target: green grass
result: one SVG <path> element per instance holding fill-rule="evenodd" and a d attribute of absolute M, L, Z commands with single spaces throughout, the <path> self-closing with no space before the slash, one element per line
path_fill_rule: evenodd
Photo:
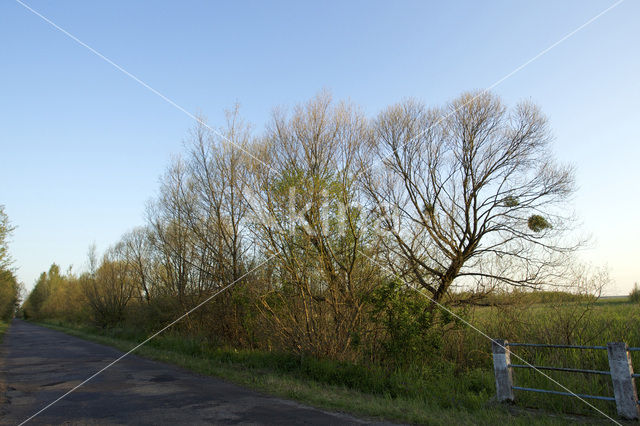
<path fill-rule="evenodd" d="M 4 335 L 6 332 L 9 326 L 9 323 L 4 321 L 0 320 L 0 343 L 2 343 Z"/>
<path fill-rule="evenodd" d="M 564 424 L 568 421 L 600 423 L 601 419 L 594 417 L 571 417 L 539 411 L 529 411 L 512 406 L 506 406 L 493 403 L 493 376 L 491 370 L 479 369 L 467 371 L 462 375 L 456 375 L 455 370 L 444 363 L 427 371 L 388 371 L 384 369 L 285 354 L 215 348 L 199 340 L 168 333 L 161 335 L 136 351 L 138 355 L 178 365 L 199 373 L 223 378 L 232 382 L 274 395 L 292 399 L 324 409 L 345 412 L 370 418 L 391 420 L 417 424 L 449 425 L 454 424 L 495 424 L 499 422 L 511 424 Z M 102 330 L 91 327 L 48 322 L 43 325 L 83 338 L 116 347 L 124 351 L 129 350 L 146 337 L 137 332 L 125 329 Z"/>
<path fill-rule="evenodd" d="M 5 395 L 6 389 L 6 383 L 4 379 L 3 368 L 3 360 L 4 352 L 5 348 L 1 346 L 4 336 L 9 326 L 9 323 L 2 320 L 0 320 L 0 408 L 6 403 L 6 399 Z"/>
<path fill-rule="evenodd" d="M 565 302 L 557 304 L 535 304 L 525 310 L 512 312 L 511 316 L 495 307 L 477 310 L 472 322 L 489 335 L 515 342 L 606 346 L 608 342 L 624 341 L 630 346 L 640 347 L 640 309 L 628 297 L 601 299 L 595 302 L 591 314 L 576 324 L 575 320 L 584 302 Z M 513 348 L 513 353 L 534 365 L 602 370 L 609 371 L 606 350 L 585 350 L 530 348 Z M 575 393 L 605 396 L 614 396 L 610 376 L 545 371 L 544 373 Z M 590 415 L 594 412 L 593 408 L 574 398 L 516 391 L 518 406 L 539 407 L 550 411 Z M 491 369 L 491 361 L 485 339 L 479 335 L 464 331 L 459 346 L 470 353 L 464 363 L 478 368 Z M 538 372 L 524 369 L 513 369 L 515 386 L 566 391 Z M 590 400 L 589 403 L 611 416 L 616 416 L 615 403 Z M 632 352 L 634 371 L 640 371 L 640 352 Z M 512 363 L 517 364 L 525 363 L 512 355 Z M 483 344 L 486 349 L 471 353 L 468 348 L 483 348 Z"/>

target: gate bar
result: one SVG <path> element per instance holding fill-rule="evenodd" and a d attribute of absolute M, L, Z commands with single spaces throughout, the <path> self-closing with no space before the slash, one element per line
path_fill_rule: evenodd
<path fill-rule="evenodd" d="M 573 397 L 577 396 L 582 398 L 602 400 L 609 401 L 615 401 L 615 397 L 600 396 L 581 394 L 548 390 L 514 386 L 512 387 L 514 390 L 531 391 L 529 392 L 546 393 Z"/>

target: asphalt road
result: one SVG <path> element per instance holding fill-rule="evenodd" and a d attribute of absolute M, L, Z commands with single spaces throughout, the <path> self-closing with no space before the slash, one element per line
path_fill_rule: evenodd
<path fill-rule="evenodd" d="M 33 419 L 28 424 L 276 424 L 362 424 L 371 423 L 343 414 L 326 412 L 294 402 L 265 395 L 215 378 L 202 376 L 174 366 L 130 355 L 122 360 Z M 0 424 L 19 424 L 76 385 L 122 354 L 116 349 L 80 339 L 54 330 L 15 320 L 8 331 L 0 348 L 0 380 L 4 381 L 4 403 L 0 409 Z"/>

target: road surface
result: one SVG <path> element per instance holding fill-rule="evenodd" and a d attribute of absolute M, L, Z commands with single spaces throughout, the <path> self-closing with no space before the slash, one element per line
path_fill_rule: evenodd
<path fill-rule="evenodd" d="M 33 419 L 29 424 L 276 424 L 364 424 L 368 422 L 343 414 L 326 412 L 290 401 L 268 396 L 215 378 L 202 376 L 174 366 L 129 355 Z M 0 380 L 4 381 L 4 403 L 0 409 L 0 424 L 19 424 L 76 385 L 122 354 L 119 350 L 15 319 L 6 335 L 0 350 Z"/>

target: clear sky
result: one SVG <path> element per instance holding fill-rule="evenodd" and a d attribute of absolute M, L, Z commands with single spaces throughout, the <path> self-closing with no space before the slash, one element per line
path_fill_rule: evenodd
<path fill-rule="evenodd" d="M 614 3 L 614 1 L 460 1 L 210 2 L 52 1 L 24 0 L 27 4 L 188 110 L 205 114 L 212 124 L 223 124 L 223 111 L 239 101 L 245 118 L 261 129 L 275 106 L 295 104 L 328 87 L 336 98 L 349 98 L 373 115 L 387 105 L 412 96 L 430 105 L 442 104 L 465 90 L 486 88 Z M 158 178 L 174 154 L 180 153 L 191 119 L 12 0 L 0 1 L 0 202 L 17 228 L 11 248 L 21 280 L 28 286 L 53 262 L 81 270 L 89 244 L 95 241 L 100 251 L 116 241 L 122 233 L 144 222 L 145 203 L 156 194 Z M 625 294 L 640 277 L 640 185 L 640 1 L 626 1 L 494 88 L 510 104 L 528 98 L 539 104 L 549 117 L 556 138 L 554 148 L 559 159 L 576 165 L 579 189 L 574 204 L 585 231 L 593 235 L 593 247 L 582 254 L 585 259 L 609 267 L 615 282 L 609 294 Z"/>

